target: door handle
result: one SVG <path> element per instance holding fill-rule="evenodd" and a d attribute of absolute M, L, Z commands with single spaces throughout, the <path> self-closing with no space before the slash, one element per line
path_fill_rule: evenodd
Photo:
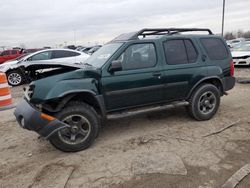
<path fill-rule="evenodd" d="M 153 76 L 159 78 L 157 79 L 161 79 L 162 74 L 160 72 L 157 72 L 153 73 Z"/>

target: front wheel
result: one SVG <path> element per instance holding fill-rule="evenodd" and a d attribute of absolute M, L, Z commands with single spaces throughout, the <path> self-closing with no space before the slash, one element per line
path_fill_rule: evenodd
<path fill-rule="evenodd" d="M 204 84 L 200 86 L 193 92 L 193 93 L 190 99 L 190 105 L 188 106 L 188 110 L 189 114 L 197 120 L 201 121 L 204 120 L 208 120 L 212 118 L 214 116 L 218 109 L 220 104 L 220 93 L 219 89 L 215 86 L 211 84 Z"/>
<path fill-rule="evenodd" d="M 99 127 L 100 125 L 97 113 L 94 109 L 85 103 L 81 102 L 70 102 L 62 111 L 55 115 L 59 120 L 69 125 L 71 127 L 62 129 L 53 135 L 50 139 L 51 144 L 61 151 L 68 152 L 74 152 L 86 149 L 93 143 L 99 131 Z"/>
<path fill-rule="evenodd" d="M 8 84 L 12 86 L 16 86 L 21 85 L 24 81 L 24 77 L 23 75 L 20 71 L 14 70 L 7 73 L 7 78 Z"/>

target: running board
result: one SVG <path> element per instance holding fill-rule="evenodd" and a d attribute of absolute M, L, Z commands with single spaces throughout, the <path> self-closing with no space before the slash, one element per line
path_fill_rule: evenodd
<path fill-rule="evenodd" d="M 117 119 L 126 117 L 133 116 L 145 113 L 151 112 L 164 110 L 169 109 L 175 108 L 181 106 L 185 106 L 189 105 L 189 102 L 185 101 L 180 101 L 182 102 L 174 102 L 169 104 L 163 105 L 154 106 L 138 108 L 126 111 L 120 112 L 118 112 L 107 114 L 107 119 Z"/>

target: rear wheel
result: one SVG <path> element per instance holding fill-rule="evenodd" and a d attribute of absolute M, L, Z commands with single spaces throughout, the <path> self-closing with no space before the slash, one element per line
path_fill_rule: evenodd
<path fill-rule="evenodd" d="M 69 128 L 65 128 L 59 131 L 53 135 L 50 139 L 51 144 L 61 151 L 72 152 L 83 150 L 89 147 L 94 141 L 99 131 L 99 127 L 100 125 L 99 120 L 97 114 L 94 109 L 85 103 L 81 102 L 72 102 L 65 107 L 62 111 L 55 115 L 58 119 L 71 126 Z"/>
<path fill-rule="evenodd" d="M 214 116 L 218 109 L 220 104 L 220 93 L 219 89 L 215 86 L 211 84 L 204 84 L 200 86 L 193 92 L 193 93 L 190 99 L 190 105 L 188 106 L 188 110 L 189 114 L 197 120 L 201 120 L 200 121 L 204 120 L 208 120 L 212 118 Z"/>

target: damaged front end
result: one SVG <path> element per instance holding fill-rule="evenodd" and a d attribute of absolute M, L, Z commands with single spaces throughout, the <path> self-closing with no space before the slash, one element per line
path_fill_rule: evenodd
<path fill-rule="evenodd" d="M 14 114 L 17 120 L 17 121 L 22 128 L 29 130 L 34 131 L 43 137 L 47 138 L 48 139 L 54 134 L 60 130 L 70 126 L 61 121 L 47 114 L 43 113 L 37 108 L 31 104 L 30 104 L 26 98 L 24 98 L 19 104 L 16 108 Z"/>

